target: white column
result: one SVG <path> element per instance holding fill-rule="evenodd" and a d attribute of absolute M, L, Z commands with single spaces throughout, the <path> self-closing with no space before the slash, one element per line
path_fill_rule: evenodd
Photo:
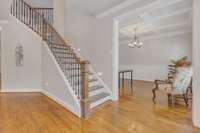
<path fill-rule="evenodd" d="M 200 127 L 200 0 L 193 0 L 194 4 L 193 2 L 193 68 L 194 72 L 193 79 L 193 122 L 195 126 Z"/>
<path fill-rule="evenodd" d="M 113 41 L 112 52 L 113 68 L 113 82 L 112 99 L 113 101 L 117 101 L 119 96 L 118 91 L 118 74 L 119 58 L 119 23 L 118 21 L 114 19 L 113 22 Z"/>

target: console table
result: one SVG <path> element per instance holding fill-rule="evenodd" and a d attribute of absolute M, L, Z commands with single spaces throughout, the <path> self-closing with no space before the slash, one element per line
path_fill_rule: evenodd
<path fill-rule="evenodd" d="M 133 70 L 120 70 L 119 73 L 118 80 L 119 78 L 118 83 L 119 81 L 119 87 L 121 87 L 121 74 L 122 76 L 122 84 L 124 88 L 124 84 L 125 76 L 124 78 L 125 73 L 130 73 L 131 77 L 131 88 L 133 88 Z"/>

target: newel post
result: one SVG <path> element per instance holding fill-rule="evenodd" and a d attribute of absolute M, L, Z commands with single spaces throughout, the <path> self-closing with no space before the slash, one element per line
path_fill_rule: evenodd
<path fill-rule="evenodd" d="M 83 118 L 87 118 L 90 114 L 90 108 L 89 93 L 89 74 L 88 76 L 89 68 L 89 61 L 82 61 L 81 64 L 81 115 Z"/>

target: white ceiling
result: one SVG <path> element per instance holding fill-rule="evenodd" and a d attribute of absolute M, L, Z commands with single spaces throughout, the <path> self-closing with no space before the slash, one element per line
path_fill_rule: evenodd
<path fill-rule="evenodd" d="M 70 4 L 79 9 L 92 15 L 95 15 L 98 19 L 106 16 L 110 16 L 114 17 L 119 16 L 120 20 L 120 41 L 126 41 L 133 37 L 134 28 L 137 28 L 139 35 L 143 38 L 148 38 L 151 36 L 158 36 L 171 35 L 169 34 L 175 35 L 180 34 L 187 33 L 191 32 L 192 28 L 192 17 L 191 13 L 192 7 L 192 0 L 67 0 L 70 1 Z"/>
<path fill-rule="evenodd" d="M 70 4 L 71 4 L 77 8 L 81 10 L 90 14 L 95 15 L 102 12 L 115 6 L 121 3 L 122 2 L 127 1 L 125 0 L 70 0 Z"/>
<path fill-rule="evenodd" d="M 176 34 L 190 33 L 192 29 L 192 12 L 191 14 L 192 8 L 192 0 L 176 0 L 178 1 L 167 5 L 161 4 L 159 5 L 155 8 L 148 8 L 148 5 L 144 5 L 140 7 L 137 8 L 141 8 L 145 6 L 147 10 L 134 14 L 134 16 L 130 16 L 131 19 L 127 19 L 127 20 L 122 22 L 120 28 L 120 39 L 121 43 L 123 41 L 130 40 L 130 38 L 132 38 L 134 33 L 134 29 L 137 28 L 138 30 L 138 34 L 140 35 L 141 39 L 144 38 L 149 38 L 149 36 L 157 36 L 162 34 L 162 37 L 165 33 L 167 35 L 171 34 L 178 35 Z M 142 0 L 138 1 L 141 2 Z"/>

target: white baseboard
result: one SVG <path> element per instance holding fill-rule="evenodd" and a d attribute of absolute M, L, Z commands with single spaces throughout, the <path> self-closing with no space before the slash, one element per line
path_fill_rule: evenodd
<path fill-rule="evenodd" d="M 79 117 L 80 117 L 80 115 L 76 110 L 75 111 L 73 107 L 62 100 L 54 95 L 45 90 L 42 90 L 42 94 L 43 94 L 53 100 L 60 105 L 74 114 Z"/>
<path fill-rule="evenodd" d="M 30 93 L 33 92 L 31 93 L 36 92 L 40 92 L 43 90 L 41 89 L 1 89 L 0 92 L 5 93 Z"/>

